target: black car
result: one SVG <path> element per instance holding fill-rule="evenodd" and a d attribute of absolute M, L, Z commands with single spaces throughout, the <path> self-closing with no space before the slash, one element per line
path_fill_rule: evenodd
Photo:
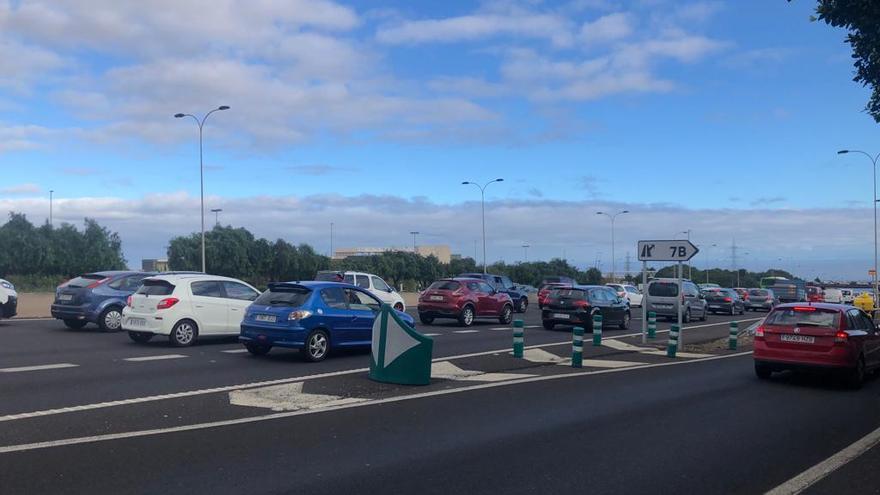
<path fill-rule="evenodd" d="M 557 325 L 565 325 L 580 326 L 588 331 L 592 331 L 592 320 L 594 315 L 599 314 L 603 316 L 603 327 L 610 326 L 616 326 L 621 329 L 628 329 L 631 318 L 630 309 L 627 301 L 617 296 L 614 290 L 606 286 L 589 286 L 575 285 L 571 287 L 560 287 L 552 290 L 542 311 L 542 321 L 545 329 L 551 330 Z"/>
<path fill-rule="evenodd" d="M 509 295 L 514 304 L 514 312 L 524 313 L 527 309 L 529 303 L 528 296 L 526 289 L 513 283 L 509 277 L 501 275 L 477 273 L 466 273 L 458 275 L 459 278 L 474 278 L 484 280 L 490 284 L 496 291 Z"/>
<path fill-rule="evenodd" d="M 723 313 L 733 315 L 737 314 L 742 315 L 745 311 L 745 307 L 743 301 L 735 290 L 726 288 L 719 289 L 711 289 L 704 291 L 709 311 L 714 314 Z"/>
<path fill-rule="evenodd" d="M 763 289 L 753 288 L 748 290 L 749 297 L 745 304 L 745 310 L 758 311 L 762 310 L 769 311 L 779 304 L 779 300 L 771 289 Z"/>

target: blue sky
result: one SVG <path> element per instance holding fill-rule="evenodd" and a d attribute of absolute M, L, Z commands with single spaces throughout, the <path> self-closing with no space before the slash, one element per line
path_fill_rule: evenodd
<path fill-rule="evenodd" d="M 618 265 L 637 239 L 663 237 L 691 228 L 696 242 L 729 247 L 735 237 L 749 255 L 740 261 L 753 269 L 784 263 L 809 275 L 857 277 L 864 272 L 870 253 L 870 167 L 864 156 L 837 157 L 839 147 L 876 150 L 876 125 L 862 110 L 869 92 L 851 81 L 853 69 L 844 31 L 809 21 L 815 1 L 751 0 L 724 1 L 612 0 L 346 3 L 322 0 L 179 2 L 118 2 L 108 1 L 0 1 L 0 207 L 44 221 L 49 189 L 56 190 L 58 219 L 75 223 L 90 215 L 121 233 L 130 262 L 161 255 L 168 237 L 198 229 L 197 131 L 193 122 L 173 119 L 174 112 L 200 113 L 224 103 L 232 109 L 212 115 L 205 128 L 207 207 L 224 207 L 223 222 L 327 250 L 329 221 L 338 225 L 337 245 L 407 245 L 411 229 L 426 232 L 422 242 L 448 243 L 468 255 L 479 230 L 478 191 L 459 182 L 506 178 L 489 188 L 490 258 L 518 261 L 527 242 L 531 259 L 565 255 L 579 264 L 611 265 L 607 222 L 594 216 L 596 209 L 628 208 L 634 212 L 618 223 Z M 701 261 L 730 266 L 729 248 Z"/>

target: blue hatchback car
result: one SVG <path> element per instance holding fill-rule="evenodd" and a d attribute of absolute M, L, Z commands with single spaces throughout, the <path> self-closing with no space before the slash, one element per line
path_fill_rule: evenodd
<path fill-rule="evenodd" d="M 332 349 L 347 347 L 367 347 L 371 345 L 373 323 L 383 303 L 367 291 L 349 284 L 333 282 L 310 281 L 304 282 L 272 283 L 248 308 L 241 323 L 240 340 L 252 355 L 265 355 L 274 347 L 300 349 L 306 359 L 313 362 L 322 361 Z M 401 319 L 414 326 L 414 320 L 409 314 L 399 312 Z"/>
<path fill-rule="evenodd" d="M 121 271 L 104 271 L 85 274 L 70 280 L 57 288 L 54 302 L 51 307 L 51 313 L 54 318 L 62 320 L 67 327 L 73 329 L 81 329 L 90 322 L 95 323 L 104 331 L 117 331 L 121 329 L 122 311 L 128 297 L 138 289 L 143 279 L 156 273 L 149 272 Z"/>

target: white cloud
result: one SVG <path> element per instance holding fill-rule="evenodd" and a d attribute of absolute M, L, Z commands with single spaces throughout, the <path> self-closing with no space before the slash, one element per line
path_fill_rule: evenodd
<path fill-rule="evenodd" d="M 65 65 L 65 61 L 55 53 L 38 47 L 26 45 L 9 39 L 3 39 L 0 34 L 0 85 L 0 89 L 6 88 L 18 93 L 30 93 L 33 89 L 32 85 L 38 82 L 42 76 L 61 68 Z"/>
<path fill-rule="evenodd" d="M 560 46 L 570 46 L 573 40 L 571 33 L 570 22 L 563 17 L 553 14 L 538 13 L 519 9 L 512 9 L 512 11 L 500 13 L 488 12 L 441 19 L 411 20 L 380 28 L 377 33 L 377 39 L 381 42 L 390 44 L 419 43 L 433 42 L 438 43 L 447 43 L 476 40 L 500 36 L 514 36 L 522 38 L 544 39 Z"/>
<path fill-rule="evenodd" d="M 32 150 L 42 147 L 44 139 L 53 134 L 52 130 L 41 126 L 33 125 L 5 125 L 0 122 L 0 153 L 12 151 Z"/>
<path fill-rule="evenodd" d="M 0 193 L 10 195 L 27 195 L 36 194 L 41 192 L 41 188 L 37 184 L 29 183 L 25 183 L 7 187 L 0 189 Z"/>
<path fill-rule="evenodd" d="M 614 13 L 599 18 L 594 21 L 584 23 L 580 32 L 580 38 L 585 44 L 590 45 L 605 43 L 620 40 L 629 37 L 633 32 L 633 21 L 631 15 L 624 13 Z"/>

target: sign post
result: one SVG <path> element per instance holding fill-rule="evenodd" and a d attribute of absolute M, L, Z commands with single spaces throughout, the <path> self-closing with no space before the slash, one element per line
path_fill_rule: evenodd
<path fill-rule="evenodd" d="M 647 276 L 647 261 L 642 261 L 642 290 L 644 291 L 641 304 L 642 308 L 642 344 L 646 344 L 647 326 L 648 311 L 647 310 L 647 291 L 648 287 Z"/>
<path fill-rule="evenodd" d="M 647 278 L 646 269 L 648 261 L 663 262 L 677 262 L 676 271 L 678 282 L 677 322 L 680 330 L 682 325 L 682 290 L 683 262 L 688 261 L 698 253 L 699 249 L 688 240 L 644 240 L 638 242 L 638 259 L 643 262 L 643 277 L 644 289 L 647 293 Z M 643 296 L 643 316 L 642 325 L 643 329 L 642 342 L 646 342 L 647 299 L 648 293 Z M 679 336 L 678 346 L 681 347 L 681 336 Z"/>

